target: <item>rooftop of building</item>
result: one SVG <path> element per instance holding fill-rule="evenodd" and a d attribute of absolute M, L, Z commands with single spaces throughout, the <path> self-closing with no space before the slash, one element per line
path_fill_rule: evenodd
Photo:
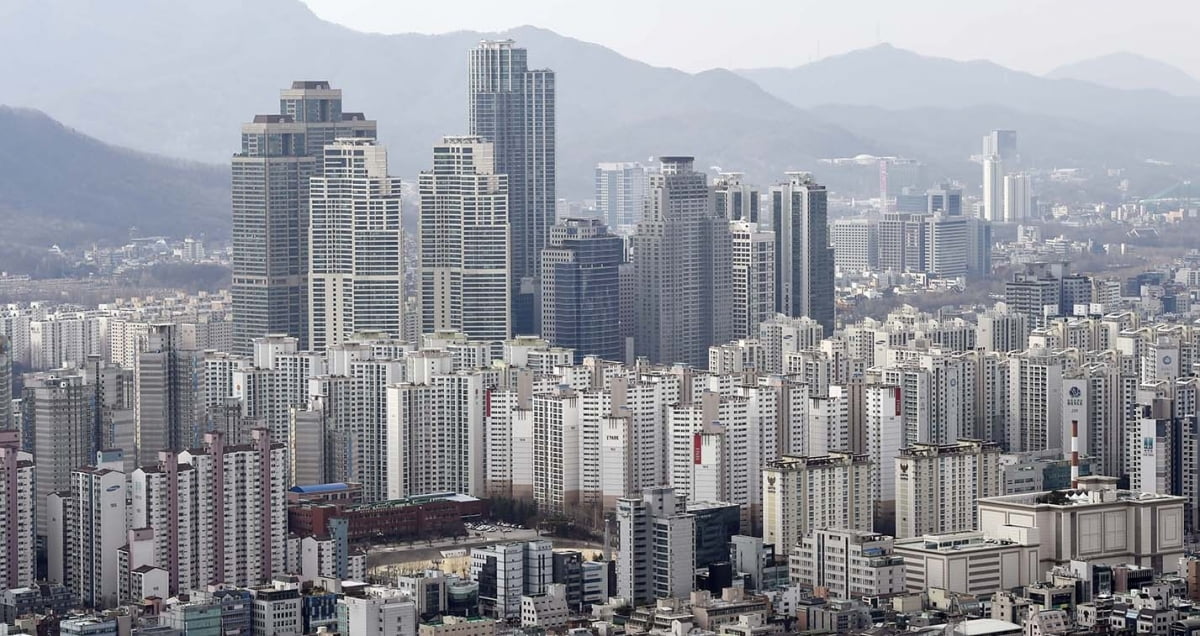
<path fill-rule="evenodd" d="M 1073 489 L 1046 491 L 981 498 L 978 502 L 985 504 L 1013 505 L 1033 508 L 1042 507 L 1064 508 L 1122 503 L 1137 505 L 1168 502 L 1184 502 L 1185 498 L 1178 496 L 1118 489 L 1116 485 L 1116 478 L 1105 476 L 1087 476 L 1078 479 L 1079 488 Z"/>
<path fill-rule="evenodd" d="M 341 482 L 334 483 L 303 485 L 294 486 L 288 490 L 291 492 L 306 494 L 319 494 L 344 491 L 351 488 L 349 484 Z"/>
<path fill-rule="evenodd" d="M 999 547 L 1020 545 L 1017 541 L 987 536 L 983 531 L 965 531 L 938 535 L 927 535 L 895 540 L 894 545 L 896 550 L 911 549 L 920 549 L 942 553 L 953 553 L 991 550 Z"/>

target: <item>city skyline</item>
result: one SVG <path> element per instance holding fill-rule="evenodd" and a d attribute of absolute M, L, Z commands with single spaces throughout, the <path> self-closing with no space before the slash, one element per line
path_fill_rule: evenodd
<path fill-rule="evenodd" d="M 1200 248 L 1200 203 L 1169 163 L 1147 160 L 1139 143 L 1029 118 L 998 124 L 968 108 L 867 117 L 875 139 L 901 128 L 920 141 L 907 156 L 862 153 L 822 158 L 807 151 L 838 130 L 798 108 L 732 72 L 695 75 L 631 64 L 596 45 L 575 60 L 561 48 L 580 44 L 528 28 L 518 40 L 460 35 L 401 75 L 439 111 L 413 132 L 378 90 L 398 87 L 348 42 L 410 42 L 342 33 L 359 78 L 347 82 L 345 100 L 381 117 L 343 109 L 342 71 L 254 82 L 255 94 L 280 84 L 278 111 L 240 118 L 240 145 L 219 170 L 232 195 L 220 205 L 232 235 L 134 237 L 117 249 L 96 240 L 69 272 L 51 269 L 76 257 L 70 246 L 46 251 L 33 275 L 0 273 L 0 633 L 118 636 L 605 636 L 764 636 L 811 632 L 887 636 L 912 631 L 1015 634 L 1200 633 Z M 1086 86 L 1048 111 L 1118 118 L 1157 99 L 1156 126 L 1186 121 L 1186 98 Z M 1028 81 L 990 67 L 955 64 L 942 87 L 1031 102 Z M 1046 167 L 1038 153 L 1062 142 L 1099 163 Z M 932 92 L 885 69 L 877 93 Z M 695 12 L 648 6 L 640 28 L 672 15 L 686 28 Z M 932 138 L 959 154 L 955 176 L 929 156 Z M 296 0 L 273 0 L 272 15 L 315 23 Z M 393 175 L 396 156 L 422 155 L 415 179 Z M 802 87 L 823 98 L 842 85 L 842 72 Z M 595 197 L 560 188 L 562 160 Z M 216 8 L 247 19 L 263 7 L 218 1 Z M 560 134 L 583 112 L 590 135 Z M 885 68 L 916 59 L 881 48 Z M 1083 83 L 1046 80 L 1051 98 Z M 611 118 L 633 132 L 616 136 L 595 123 Z M 174 272 L 162 292 L 138 284 Z M 406 133 L 385 143 L 376 137 L 393 124 Z M 224 275 L 204 286 L 193 279 L 213 269 Z M 707 46 L 713 56 L 746 33 Z M 1129 195 L 1159 180 L 1150 199 Z M 133 294 L 106 297 L 123 279 Z M 1011 7 L 986 13 L 995 27 Z M 494 19 L 493 6 L 464 20 Z M 773 90 L 788 94 L 787 72 Z"/>

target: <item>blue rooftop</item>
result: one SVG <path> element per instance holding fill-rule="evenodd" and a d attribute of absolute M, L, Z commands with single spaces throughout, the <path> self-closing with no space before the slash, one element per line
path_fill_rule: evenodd
<path fill-rule="evenodd" d="M 318 494 L 348 490 L 349 486 L 345 483 L 338 482 L 334 483 L 307 485 L 299 485 L 291 488 L 290 492 L 305 494 Z"/>

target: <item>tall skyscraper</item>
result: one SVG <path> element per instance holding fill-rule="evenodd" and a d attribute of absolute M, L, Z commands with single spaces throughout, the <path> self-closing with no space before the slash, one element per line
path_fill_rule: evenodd
<path fill-rule="evenodd" d="M 32 448 L 36 464 L 35 470 L 36 502 L 44 502 L 50 493 L 69 489 L 71 485 L 71 470 L 91 464 L 97 450 L 94 445 L 92 392 L 85 386 L 83 375 L 72 371 L 60 370 L 26 377 L 22 403 L 23 429 L 32 433 Z M 38 535 L 46 535 L 46 516 L 40 513 L 36 516 Z"/>
<path fill-rule="evenodd" d="M 983 157 L 983 219 L 990 222 L 1003 222 L 1003 192 L 1004 188 L 1003 177 L 1003 164 L 999 156 L 993 154 Z"/>
<path fill-rule="evenodd" d="M 309 296 L 310 348 L 320 351 L 346 341 L 352 334 L 362 331 L 378 331 L 392 338 L 401 338 L 404 295 L 401 213 L 401 184 L 399 178 L 388 176 L 387 150 L 370 139 L 340 139 L 325 147 L 322 174 L 311 179 L 310 255 Z"/>
<path fill-rule="evenodd" d="M 606 162 L 598 164 L 595 170 L 595 188 L 594 192 L 597 211 L 601 219 L 613 230 L 627 231 L 641 220 L 645 203 L 647 170 L 642 164 L 634 162 Z"/>
<path fill-rule="evenodd" d="M 476 136 L 446 137 L 434 147 L 433 169 L 422 172 L 419 178 L 420 204 L 419 238 L 422 334 L 442 330 L 462 331 L 472 340 L 503 341 L 512 335 L 509 273 L 510 269 L 509 181 L 507 175 L 497 172 L 493 144 Z"/>
<path fill-rule="evenodd" d="M 526 49 L 516 47 L 512 40 L 482 42 L 470 53 L 469 76 L 469 133 L 494 144 L 495 172 L 508 175 L 508 210 L 511 233 L 510 247 L 512 322 L 513 332 L 520 334 L 533 334 L 539 326 L 536 317 L 538 261 L 555 219 L 555 73 L 549 70 L 529 70 Z"/>
<path fill-rule="evenodd" d="M 681 362 L 702 368 L 707 364 L 709 345 L 730 341 L 732 330 L 732 242 L 728 221 L 712 214 L 706 176 L 694 170 L 692 156 L 662 157 L 661 173 L 650 176 L 645 215 L 632 239 L 637 294 L 635 347 L 638 355 L 663 363 Z"/>
<path fill-rule="evenodd" d="M 968 276 L 977 278 L 989 275 L 991 271 L 991 246 L 992 242 L 991 225 L 987 220 L 976 218 L 969 218 L 967 222 L 967 268 Z"/>
<path fill-rule="evenodd" d="M 607 226 L 595 219 L 566 219 L 551 228 L 548 247 L 542 252 L 541 336 L 554 345 L 573 349 L 577 364 L 586 356 L 595 355 L 607 360 L 622 361 L 624 352 L 620 315 L 620 268 L 624 260 L 624 240 L 608 232 Z"/>
<path fill-rule="evenodd" d="M 948 216 L 961 216 L 963 212 L 962 205 L 962 189 L 953 187 L 949 184 L 941 184 L 926 191 L 927 203 L 927 213 L 932 214 L 941 212 Z"/>
<path fill-rule="evenodd" d="M 834 329 L 834 253 L 829 242 L 827 219 L 827 193 L 825 187 L 816 183 L 809 172 L 794 172 L 789 174 L 788 182 L 771 187 L 772 225 L 776 239 L 776 311 L 793 317 L 808 316 L 818 321 L 829 335 Z"/>
<path fill-rule="evenodd" d="M 757 338 L 759 324 L 771 318 L 775 312 L 775 288 L 774 283 L 775 261 L 775 236 L 773 232 L 759 229 L 758 223 L 747 220 L 731 222 L 733 274 L 731 284 L 733 311 L 732 338 Z"/>
<path fill-rule="evenodd" d="M 146 350 L 138 356 L 134 374 L 136 390 L 135 419 L 135 440 L 139 464 L 151 464 L 162 450 L 180 451 L 198 444 L 204 421 L 204 369 L 203 352 L 185 349 L 178 326 L 170 323 L 153 324 L 147 339 Z"/>
<path fill-rule="evenodd" d="M 711 187 L 715 215 L 730 221 L 748 221 L 757 224 L 760 220 L 759 208 L 760 196 L 757 188 L 742 182 L 743 173 L 729 172 L 720 174 L 714 181 Z"/>
<path fill-rule="evenodd" d="M 1020 162 L 1017 144 L 1017 130 L 994 130 L 983 137 L 982 148 L 982 154 L 985 158 L 990 155 L 996 155 L 1000 161 L 1010 165 L 1015 165 Z"/>
<path fill-rule="evenodd" d="M 375 121 L 366 121 L 362 113 L 343 112 L 341 92 L 324 81 L 297 81 L 281 92 L 280 115 L 256 115 L 253 121 L 242 126 L 242 148 L 232 159 L 232 213 L 234 348 L 238 353 L 249 354 L 252 339 L 270 334 L 287 334 L 298 338 L 303 346 L 308 344 L 309 177 L 319 174 L 324 146 L 341 137 L 376 137 Z"/>

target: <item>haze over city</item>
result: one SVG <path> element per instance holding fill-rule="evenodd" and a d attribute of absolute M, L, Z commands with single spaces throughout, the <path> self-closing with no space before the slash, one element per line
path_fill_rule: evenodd
<path fill-rule="evenodd" d="M 606 636 L 1200 634 L 1200 206 L 1192 183 L 1200 183 L 1200 55 L 1192 43 L 1200 12 L 1192 3 L 1020 2 L 468 2 L 417 4 L 362 0 L 6 0 L 0 13 L 0 351 L 0 634 L 78 635 Z"/>

